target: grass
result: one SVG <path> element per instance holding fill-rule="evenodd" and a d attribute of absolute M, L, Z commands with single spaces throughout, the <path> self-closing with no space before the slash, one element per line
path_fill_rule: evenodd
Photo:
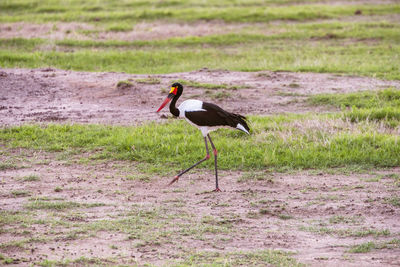
<path fill-rule="evenodd" d="M 389 241 L 378 242 L 375 242 L 371 241 L 357 245 L 352 246 L 348 251 L 350 253 L 367 253 L 373 250 L 380 249 L 398 249 L 400 246 L 400 240 L 398 239 L 393 239 Z"/>
<path fill-rule="evenodd" d="M 172 264 L 172 266 L 204 266 L 202 265 L 211 266 L 255 266 L 268 264 L 274 266 L 304 266 L 303 264 L 299 263 L 294 259 L 290 257 L 288 253 L 283 252 L 276 250 L 259 250 L 248 252 L 249 251 L 226 252 L 208 252 L 194 253 L 190 255 L 186 255 L 184 260 L 175 264 Z"/>
<path fill-rule="evenodd" d="M 84 256 L 74 259 L 67 259 L 58 261 L 50 260 L 46 260 L 48 259 L 35 263 L 39 266 L 45 267 L 62 266 L 78 265 L 79 266 L 91 266 L 89 265 L 101 266 L 108 265 L 112 263 L 112 261 L 106 259 L 102 259 L 95 257 L 93 257 L 89 258 Z"/>
<path fill-rule="evenodd" d="M 388 88 L 388 89 L 373 91 L 365 91 L 352 93 L 342 94 L 321 94 L 312 96 L 309 98 L 309 102 L 314 105 L 329 105 L 341 108 L 347 107 L 364 108 L 376 108 L 389 107 L 400 108 L 400 91 L 393 88 Z"/>
<path fill-rule="evenodd" d="M 235 90 L 244 88 L 248 88 L 247 86 L 241 85 L 242 86 L 236 85 L 220 84 L 202 83 L 194 81 L 189 80 L 185 80 L 179 79 L 180 80 L 175 80 L 172 82 L 178 82 L 186 86 L 195 88 L 212 89 L 220 89 Z"/>
<path fill-rule="evenodd" d="M 119 81 L 116 86 L 116 87 L 120 89 L 129 88 L 133 86 L 133 83 L 127 80 L 121 80 L 123 81 Z"/>
<path fill-rule="evenodd" d="M 329 223 L 334 224 L 358 224 L 364 221 L 365 220 L 363 217 L 359 216 L 348 216 L 336 215 L 329 218 Z"/>
<path fill-rule="evenodd" d="M 123 24 L 119 23 L 116 24 L 108 25 L 106 29 L 106 31 L 117 32 L 124 32 L 131 31 L 133 27 L 133 25 L 128 23 Z"/>
<path fill-rule="evenodd" d="M 16 164 L 7 162 L 1 162 L 0 165 L 0 170 L 16 169 L 19 167 Z"/>
<path fill-rule="evenodd" d="M 343 109 L 351 107 L 351 111 L 344 111 L 344 118 L 348 119 L 352 122 L 364 121 L 369 120 L 383 122 L 387 125 L 393 128 L 398 127 L 400 120 L 400 90 L 389 88 L 384 90 L 371 91 L 343 94 L 324 94 L 312 96 L 309 98 L 309 102 L 314 105 L 329 105 L 342 108 Z"/>
<path fill-rule="evenodd" d="M 59 211 L 76 208 L 90 208 L 102 206 L 106 205 L 102 203 L 92 203 L 88 204 L 84 203 L 84 204 L 76 202 L 70 201 L 65 201 L 59 200 L 53 201 L 46 199 L 37 199 L 33 198 L 31 202 L 26 204 L 24 207 L 29 210 L 54 210 Z"/>
<path fill-rule="evenodd" d="M 26 223 L 30 220 L 29 215 L 27 212 L 15 211 L 9 211 L 4 210 L 0 211 L 0 226 L 4 227 L 11 224 L 18 223 Z"/>
<path fill-rule="evenodd" d="M 82 205 L 79 203 L 74 202 L 58 201 L 51 201 L 37 200 L 39 201 L 34 201 L 29 203 L 25 205 L 25 208 L 29 210 L 56 210 L 58 211 L 79 207 Z"/>
<path fill-rule="evenodd" d="M 400 207 L 400 197 L 396 196 L 392 196 L 392 197 L 385 198 L 385 203 L 387 203 L 397 207 Z"/>
<path fill-rule="evenodd" d="M 76 70 L 97 71 L 113 71 L 148 74 L 190 71 L 206 67 L 213 69 L 224 69 L 244 71 L 273 70 L 325 72 L 370 76 L 388 79 L 399 79 L 400 29 L 399 24 L 384 21 L 358 22 L 348 22 L 334 21 L 332 22 L 314 22 L 291 24 L 268 25 L 269 32 L 265 33 L 265 25 L 249 27 L 227 33 L 214 35 L 176 37 L 160 40 L 137 40 L 133 41 L 92 39 L 86 40 L 68 39 L 56 40 L 13 38 L 15 39 L 0 39 L 0 65 L 7 67 L 53 67 Z M 337 8 L 325 4 L 325 8 Z M 115 22 L 111 22 L 111 27 L 115 27 Z M 133 25 L 130 23 L 123 23 L 120 25 Z"/>
<path fill-rule="evenodd" d="M 361 44 L 357 45 L 327 44 L 323 42 L 315 46 L 305 46 L 303 42 L 274 41 L 266 43 L 256 43 L 245 47 L 241 46 L 236 49 L 205 48 L 201 49 L 160 48 L 156 49 L 145 49 L 122 51 L 116 51 L 112 49 L 105 49 L 102 53 L 89 49 L 79 49 L 73 52 L 47 51 L 14 51 L 14 49 L 0 49 L 0 64 L 5 67 L 21 67 L 36 68 L 49 66 L 58 68 L 82 71 L 113 71 L 144 74 L 190 71 L 206 67 L 213 69 L 225 69 L 241 71 L 278 70 L 309 72 L 324 72 L 371 76 L 388 79 L 400 79 L 398 60 L 400 52 L 400 46 L 392 44 L 391 49 L 387 49 L 388 45 L 384 44 L 379 44 L 372 46 Z"/>
<path fill-rule="evenodd" d="M 325 227 L 309 226 L 300 226 L 299 229 L 306 232 L 316 233 L 322 235 L 333 235 L 341 237 L 362 237 L 373 236 L 377 237 L 384 236 L 388 236 L 392 233 L 387 229 L 380 230 L 364 228 L 355 229 L 351 228 L 347 228 L 341 229 Z"/>
<path fill-rule="evenodd" d="M 24 21 L 37 22 L 72 21 L 106 23 L 121 23 L 126 24 L 146 20 L 182 21 L 191 22 L 198 20 L 221 20 L 227 22 L 268 22 L 276 20 L 305 21 L 318 19 L 337 18 L 354 15 L 356 10 L 362 10 L 364 15 L 381 14 L 391 14 L 400 12 L 397 4 L 371 5 L 324 5 L 316 4 L 290 5 L 290 2 L 298 1 L 284 1 L 288 4 L 281 6 L 273 3 L 280 3 L 276 1 L 254 1 L 244 4 L 243 2 L 236 5 L 228 1 L 221 2 L 209 1 L 202 3 L 195 1 L 151 1 L 145 5 L 141 2 L 136 1 L 119 3 L 109 2 L 100 3 L 94 0 L 88 1 L 83 4 L 78 1 L 68 1 L 68 9 L 65 8 L 65 4 L 62 0 L 54 1 L 23 0 L 16 3 L 5 1 L 0 4 L 1 22 L 11 22 Z"/>
<path fill-rule="evenodd" d="M 247 136 L 237 131 L 227 130 L 220 130 L 213 134 L 216 146 L 220 152 L 219 165 L 220 169 L 247 170 L 253 170 L 271 168 L 276 170 L 317 169 L 358 166 L 366 168 L 373 167 L 389 167 L 400 166 L 400 148 L 397 135 L 386 132 L 381 132 L 382 125 L 369 122 L 367 126 L 361 123 L 350 126 L 345 122 L 341 122 L 333 116 L 299 115 L 279 115 L 267 117 L 251 117 L 252 135 Z M 150 123 L 137 127 L 91 125 L 59 125 L 55 124 L 42 127 L 35 125 L 24 125 L 0 130 L 0 141 L 9 146 L 52 151 L 77 153 L 90 152 L 93 159 L 114 159 L 131 160 L 151 164 L 157 173 L 157 166 L 169 166 L 172 170 L 185 167 L 203 156 L 204 146 L 199 132 L 193 127 L 187 127 L 184 121 L 171 119 L 165 124 Z M 211 167 L 213 162 L 209 161 L 202 167 Z M 134 146 L 135 150 L 130 149 Z"/>
<path fill-rule="evenodd" d="M 160 84 L 161 82 L 161 80 L 157 78 L 153 77 L 147 77 L 149 78 L 136 79 L 135 81 L 140 84 Z"/>
<path fill-rule="evenodd" d="M 13 190 L 15 191 L 11 191 L 11 195 L 14 197 L 23 197 L 30 196 L 31 194 L 30 192 L 22 190 Z"/>
<path fill-rule="evenodd" d="M 248 171 L 250 172 L 245 172 L 239 177 L 237 181 L 240 182 L 244 182 L 253 180 L 256 181 L 260 181 L 265 180 L 269 182 L 273 183 L 273 177 L 268 172 L 260 171 Z"/>
<path fill-rule="evenodd" d="M 32 174 L 30 175 L 29 175 L 22 177 L 22 180 L 28 182 L 35 181 L 39 181 L 40 179 L 41 178 L 37 175 Z"/>
<path fill-rule="evenodd" d="M 400 4 L 372 5 L 354 2 L 348 5 L 328 5 L 317 0 L 194 1 L 158 0 L 142 1 L 6 0 L 0 2 L 0 22 L 52 23 L 51 33 L 59 33 L 63 22 L 89 23 L 93 30 L 72 30 L 68 36 L 84 35 L 85 38 L 55 40 L 39 38 L 24 38 L 0 39 L 0 66 L 5 67 L 50 67 L 87 71 L 112 71 L 148 74 L 190 71 L 204 68 L 240 71 L 279 70 L 302 72 L 323 72 L 365 76 L 399 80 L 400 25 L 390 17 L 400 12 Z M 244 171 L 238 182 L 258 181 L 273 182 L 271 171 L 295 171 L 301 169 L 325 169 L 356 170 L 374 168 L 400 166 L 400 153 L 398 143 L 398 93 L 394 88 L 381 91 L 321 97 L 313 104 L 331 105 L 343 110 L 331 115 L 302 115 L 250 116 L 252 133 L 248 136 L 236 131 L 220 130 L 211 134 L 220 154 L 219 169 Z M 195 240 L 201 247 L 216 248 L 228 240 L 237 240 L 248 234 L 244 219 L 238 215 L 225 213 L 196 214 L 182 197 L 166 199 L 161 205 L 129 204 L 103 216 L 85 210 L 105 204 L 70 201 L 62 198 L 29 198 L 18 212 L 0 211 L 0 225 L 5 233 L 22 233 L 27 230 L 28 239 L 6 244 L 10 248 L 18 248 L 41 240 L 40 235 L 49 237 L 48 241 L 61 243 L 97 236 L 98 232 L 123 235 L 135 250 L 149 251 L 160 246 L 174 249 L 168 266 L 239 266 L 269 265 L 278 266 L 301 266 L 289 253 L 271 250 L 233 251 L 193 251 L 189 249 Z M 61 157 L 85 157 L 86 162 L 98 160 L 117 160 L 135 161 L 134 168 L 139 174 L 131 174 L 123 178 L 147 181 L 155 174 L 166 175 L 187 167 L 204 156 L 204 146 L 200 133 L 184 121 L 170 120 L 163 124 L 148 123 L 135 127 L 73 124 L 25 125 L 0 128 L 0 143 L 6 148 L 12 147 L 54 152 Z M 175 37 L 155 40 L 137 39 L 130 41 L 110 39 L 132 30 L 141 22 L 176 23 L 191 26 L 215 20 L 219 22 L 206 24 L 211 27 L 234 27 L 219 34 Z M 330 234 L 341 237 L 387 237 L 392 234 L 388 229 L 375 229 L 359 226 L 361 219 L 356 216 L 337 216 L 327 218 L 328 227 L 317 226 L 303 229 L 318 234 Z M 254 220 L 272 220 L 271 215 L 280 221 L 294 218 L 285 211 L 286 202 L 264 200 L 256 202 L 261 193 L 248 190 L 241 194 L 246 200 L 255 202 L 246 216 Z M 211 98 L 220 99 L 230 97 L 230 90 L 245 88 L 224 84 L 202 83 L 184 79 L 184 86 L 203 88 Z M 107 259 L 80 258 L 58 261 L 43 260 L 34 264 L 44 266 L 67 265 L 111 265 L 115 263 Z M 389 241 L 371 242 L 348 248 L 351 253 L 365 252 L 382 248 L 398 248 L 398 239 Z M 122 87 L 140 84 L 160 84 L 160 79 L 150 77 L 123 82 Z M 396 208 L 399 204 L 399 198 L 392 194 L 379 200 Z M 9 197 L 27 197 L 32 194 L 25 189 L 8 192 Z M 60 195 L 75 189 L 53 185 L 50 190 Z M 98 190 L 99 194 L 123 197 L 124 191 Z M 118 254 L 124 244 L 110 242 L 107 246 Z M 13 163 L 1 162 L 0 170 L 18 168 Z M 24 181 L 38 181 L 42 178 L 34 174 L 20 178 Z M 321 196 L 319 201 L 340 201 L 334 196 Z M 15 261 L 0 254 L 0 263 L 5 264 Z M 214 161 L 210 160 L 199 167 L 212 169 Z M 351 18 L 357 9 L 363 11 L 354 22 Z M 222 203 L 219 209 L 231 209 L 231 203 Z M 297 83 L 287 84 L 287 89 L 300 87 Z M 201 204 L 208 195 L 197 195 Z M 103 34 L 111 38 L 105 40 L 99 39 Z"/>
<path fill-rule="evenodd" d="M 20 261 L 21 260 L 5 256 L 1 254 L 0 255 L 0 262 L 6 265 L 11 264 L 18 264 Z"/>

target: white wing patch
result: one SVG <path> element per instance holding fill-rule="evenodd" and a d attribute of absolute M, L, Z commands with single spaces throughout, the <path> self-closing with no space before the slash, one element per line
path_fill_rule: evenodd
<path fill-rule="evenodd" d="M 178 108 L 180 112 L 179 116 L 181 117 L 185 117 L 185 112 L 202 111 L 206 111 L 206 110 L 202 108 L 203 102 L 199 100 L 196 100 L 190 99 L 181 103 Z"/>

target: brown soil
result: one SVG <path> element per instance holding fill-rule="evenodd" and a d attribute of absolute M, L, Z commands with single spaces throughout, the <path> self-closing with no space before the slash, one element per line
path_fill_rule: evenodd
<path fill-rule="evenodd" d="M 223 193 L 212 193 L 213 181 L 213 171 L 192 172 L 171 187 L 166 187 L 170 177 L 152 177 L 149 182 L 128 179 L 138 171 L 129 162 L 111 162 L 103 164 L 86 165 L 56 160 L 56 155 L 42 153 L 28 155 L 29 162 L 37 163 L 22 169 L 2 171 L 0 203 L 3 211 L 23 211 L 30 197 L 47 197 L 87 204 L 103 202 L 106 206 L 60 212 L 48 211 L 36 212 L 35 218 L 59 219 L 75 223 L 75 227 L 55 226 L 49 228 L 36 223 L 31 229 L 21 226 L 5 227 L 0 235 L 1 244 L 30 237 L 47 237 L 48 241 L 27 243 L 25 250 L 12 247 L 0 248 L 1 253 L 28 264 L 45 260 L 73 260 L 81 257 L 102 259 L 103 263 L 111 262 L 122 264 L 144 263 L 161 264 L 182 258 L 180 253 L 212 251 L 223 253 L 239 251 L 255 251 L 265 249 L 276 249 L 296 253 L 292 255 L 301 262 L 314 266 L 396 266 L 400 263 L 399 248 L 373 250 L 368 253 L 355 254 L 346 251 L 352 246 L 370 241 L 380 243 L 400 237 L 400 225 L 398 221 L 400 208 L 385 201 L 397 194 L 392 179 L 388 177 L 374 182 L 376 174 L 336 175 L 304 173 L 286 174 L 263 173 L 265 180 L 237 182 L 243 173 L 222 171 L 220 177 Z M 153 231 L 169 231 L 174 233 L 169 241 L 163 238 L 140 245 L 140 241 L 129 239 L 129 234 L 122 231 L 85 232 L 77 237 L 72 237 L 67 233 L 98 221 L 128 218 L 129 210 L 138 205 L 142 211 L 158 209 L 163 215 L 156 222 L 164 226 L 154 226 Z M 206 233 L 198 237 L 181 233 L 186 229 L 198 229 L 200 222 L 205 222 L 203 227 L 227 224 L 228 232 Z M 389 234 L 375 237 L 373 233 L 358 237 L 357 232 L 389 230 Z M 34 173 L 40 177 L 40 181 L 26 182 L 21 177 Z M 29 196 L 17 197 L 9 193 L 18 191 L 29 192 Z M 380 174 L 400 173 L 400 169 L 392 169 Z M 332 233 L 314 232 L 328 227 Z M 330 222 L 335 218 L 344 218 L 349 221 Z M 28 236 L 21 234 L 24 230 L 31 230 Z M 55 192 L 56 187 L 62 188 L 62 192 Z M 340 234 L 341 230 L 354 234 Z M 167 220 L 163 216 L 174 215 Z M 153 235 L 151 230 L 144 235 Z M 47 164 L 36 164 L 47 160 Z"/>
<path fill-rule="evenodd" d="M 379 244 L 400 238 L 399 207 L 389 201 L 399 197 L 398 186 L 389 174 L 400 174 L 399 168 L 365 174 L 333 174 L 305 172 L 285 174 L 263 172 L 254 174 L 263 180 L 237 182 L 246 173 L 221 171 L 221 193 L 210 193 L 214 183 L 212 170 L 196 170 L 182 177 L 178 183 L 166 188 L 171 177 L 159 177 L 140 172 L 134 162 L 80 163 L 80 157 L 36 151 L 12 150 L 1 146 L 0 162 L 16 161 L 16 168 L 0 169 L 0 211 L 26 211 L 31 197 L 57 198 L 82 204 L 103 203 L 101 207 L 75 208 L 66 211 L 42 210 L 30 211 L 36 219 L 55 220 L 50 226 L 37 223 L 27 228 L 23 223 L 15 223 L 0 230 L 0 243 L 7 244 L 12 241 L 36 237 L 47 237 L 46 241 L 29 241 L 23 250 L 15 245 L 0 246 L 0 254 L 19 260 L 18 265 L 29 265 L 46 259 L 61 261 L 77 259 L 81 257 L 98 258 L 104 264 L 167 264 L 196 252 L 218 252 L 222 253 L 276 249 L 292 252 L 296 259 L 312 266 L 396 266 L 400 264 L 400 247 L 375 249 L 367 253 L 348 253 L 351 246 L 371 241 Z M 1 69 L 0 74 L 0 125 L 6 126 L 32 122 L 100 123 L 129 125 L 160 120 L 169 110 L 163 111 L 161 116 L 155 112 L 173 80 L 182 79 L 206 83 L 240 85 L 249 87 L 236 90 L 226 90 L 230 97 L 215 100 L 215 91 L 186 87 L 182 98 L 187 99 L 192 97 L 215 102 L 228 110 L 246 114 L 265 114 L 293 112 L 326 111 L 325 109 L 308 106 L 303 100 L 310 94 L 372 90 L 390 87 L 400 88 L 400 81 L 386 81 L 370 78 L 307 73 L 269 72 L 236 72 L 203 69 L 199 71 L 151 76 L 160 80 L 160 84 L 143 84 L 135 81 L 150 76 L 119 73 L 97 73 L 77 72 L 52 69 Z M 88 231 L 73 237 L 67 234 L 72 230 L 104 220 L 127 219 L 133 207 L 143 210 L 156 210 L 161 214 L 152 222 L 156 225 L 137 240 L 129 238 L 130 234 L 121 230 Z M 40 181 L 25 181 L 21 178 L 31 174 L 37 175 Z M 156 240 L 146 239 L 160 231 L 166 231 L 166 237 L 161 235 Z M 54 223 L 58 220 L 77 223 L 73 227 Z M 217 232 L 197 233 L 201 227 L 210 227 Z M 132 86 L 116 86 L 121 80 L 131 80 Z M 185 228 L 194 230 L 195 234 L 185 234 Z M 18 192 L 26 192 L 18 197 Z"/>
<path fill-rule="evenodd" d="M 266 114 L 290 112 L 298 112 L 321 111 L 320 107 L 311 107 L 304 102 L 305 97 L 314 94 L 323 93 L 350 92 L 364 90 L 373 90 L 391 87 L 400 88 L 400 81 L 387 81 L 364 77 L 342 76 L 329 74 L 275 72 L 233 72 L 221 70 L 212 70 L 204 69 L 187 73 L 180 73 L 160 75 L 138 75 L 119 73 L 96 73 L 67 71 L 48 68 L 50 69 L 0 69 L 0 125 L 12 125 L 30 122 L 68 122 L 122 124 L 127 125 L 150 120 L 159 120 L 160 116 L 155 111 L 164 98 L 172 81 L 180 79 L 206 83 L 235 85 L 249 87 L 236 90 L 208 89 L 186 87 L 182 99 L 197 98 L 207 101 L 215 102 L 230 111 L 245 114 Z M 160 84 L 147 84 L 136 82 L 137 79 L 143 79 L 152 77 L 160 80 Z M 130 80 L 133 86 L 117 87 L 118 81 Z M 218 98 L 217 92 L 225 91 L 222 98 Z M 162 114 L 170 114 L 167 109 Z"/>

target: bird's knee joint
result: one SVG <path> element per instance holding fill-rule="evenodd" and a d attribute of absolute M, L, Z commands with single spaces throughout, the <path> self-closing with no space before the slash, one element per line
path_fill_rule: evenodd
<path fill-rule="evenodd" d="M 214 149 L 213 152 L 216 157 L 218 153 L 216 149 Z"/>
<path fill-rule="evenodd" d="M 208 153 L 205 157 L 206 161 L 207 160 L 211 157 L 210 156 Z"/>

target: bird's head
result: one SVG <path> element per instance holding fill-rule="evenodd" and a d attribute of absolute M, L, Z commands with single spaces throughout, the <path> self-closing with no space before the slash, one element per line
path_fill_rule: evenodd
<path fill-rule="evenodd" d="M 172 83 L 171 89 L 167 97 L 161 105 L 157 111 L 158 112 L 164 108 L 173 98 L 178 97 L 182 94 L 183 90 L 183 86 L 179 83 L 174 83 L 173 85 Z"/>

